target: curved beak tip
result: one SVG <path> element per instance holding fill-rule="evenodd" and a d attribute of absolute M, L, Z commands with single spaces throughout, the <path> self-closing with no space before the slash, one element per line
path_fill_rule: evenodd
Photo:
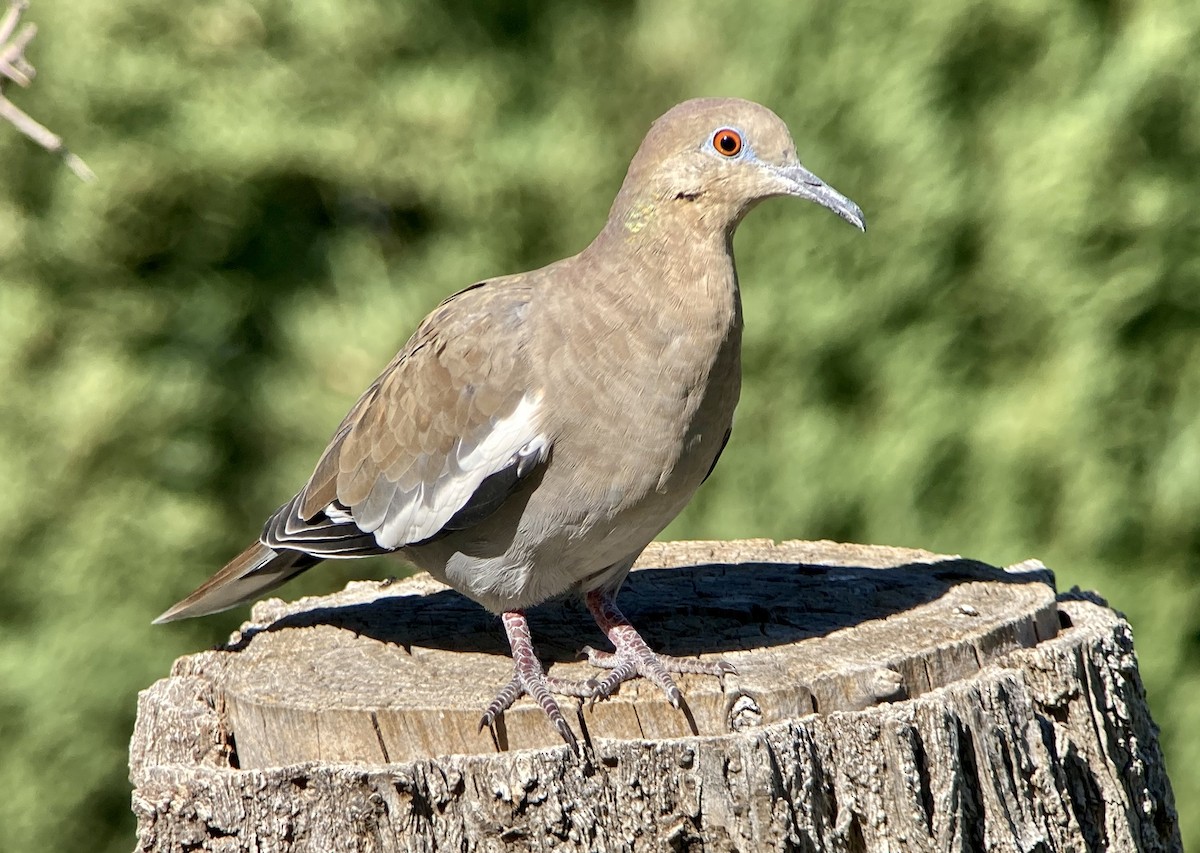
<path fill-rule="evenodd" d="M 866 230 L 865 217 L 861 208 L 847 197 L 838 192 L 802 166 L 796 165 L 778 170 L 789 183 L 788 194 L 807 199 L 827 208 L 863 232 Z"/>
<path fill-rule="evenodd" d="M 808 192 L 798 194 L 830 210 L 865 234 L 866 228 L 865 215 L 859 206 L 848 198 L 837 192 L 827 185 L 822 184 L 817 188 L 813 188 Z"/>

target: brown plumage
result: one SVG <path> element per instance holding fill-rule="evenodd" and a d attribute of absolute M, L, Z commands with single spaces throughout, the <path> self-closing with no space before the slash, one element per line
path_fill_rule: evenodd
<path fill-rule="evenodd" d="M 257 542 L 156 622 L 203 615 L 252 599 L 323 559 L 397 552 L 503 617 L 515 661 L 514 676 L 483 715 L 487 725 L 523 692 L 538 700 L 568 744 L 576 744 L 533 652 L 523 609 L 573 589 L 582 595 L 616 652 L 589 654 L 593 662 L 612 671 L 601 682 L 554 686 L 556 691 L 606 697 L 623 681 L 641 674 L 659 684 L 676 707 L 682 701 L 670 671 L 722 673 L 730 668 L 657 656 L 615 607 L 615 594 L 641 550 L 678 514 L 711 471 L 727 439 L 740 388 L 741 309 L 731 249 L 732 233 L 749 208 L 766 197 L 792 195 L 816 201 L 863 229 L 862 211 L 799 165 L 787 127 L 765 107 L 729 98 L 682 103 L 656 121 L 635 156 L 602 232 L 582 253 L 533 272 L 480 282 L 447 299 L 432 312 L 341 423 L 308 483 L 270 518 Z"/>

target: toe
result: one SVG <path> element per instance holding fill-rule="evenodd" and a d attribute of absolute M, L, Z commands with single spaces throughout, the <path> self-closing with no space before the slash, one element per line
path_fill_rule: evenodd
<path fill-rule="evenodd" d="M 539 672 L 536 676 L 529 673 L 517 673 L 499 692 L 486 708 L 480 720 L 479 731 L 488 728 L 494 732 L 497 719 L 522 695 L 528 695 L 539 705 L 563 740 L 576 754 L 580 754 L 578 741 L 568 724 L 559 706 L 550 693 L 551 688 L 547 678 Z M 583 691 L 569 694 L 593 696 L 596 688 L 583 686 L 597 683 L 593 680 L 580 683 L 560 681 L 556 679 L 555 683 L 568 689 Z"/>
<path fill-rule="evenodd" d="M 546 684 L 551 693 L 563 696 L 568 696 L 578 698 L 591 698 L 595 697 L 600 687 L 600 682 L 594 678 L 579 681 L 550 677 L 546 677 Z"/>

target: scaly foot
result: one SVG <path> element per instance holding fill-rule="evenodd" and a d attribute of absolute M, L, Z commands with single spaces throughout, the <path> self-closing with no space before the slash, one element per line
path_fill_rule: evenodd
<path fill-rule="evenodd" d="M 496 719 L 522 695 L 528 695 L 540 706 L 563 739 L 576 754 L 580 753 L 578 741 L 566 721 L 551 692 L 580 697 L 589 697 L 595 695 L 600 686 L 596 681 L 574 682 L 547 677 L 543 671 L 532 644 L 529 626 L 523 611 L 510 611 L 502 614 L 502 620 L 508 639 L 514 663 L 513 679 L 505 685 L 485 710 L 478 729 L 488 728 L 493 730 Z"/>
<path fill-rule="evenodd" d="M 588 593 L 586 597 L 587 605 L 597 624 L 613 644 L 616 652 L 603 652 L 587 646 L 584 650 L 591 665 L 612 670 L 597 686 L 593 696 L 597 698 L 606 698 L 612 695 L 621 683 L 639 676 L 646 678 L 662 689 L 673 707 L 680 708 L 684 697 L 669 673 L 712 675 L 718 677 L 738 672 L 733 665 L 725 661 L 705 662 L 690 658 L 681 658 L 656 654 L 646 643 L 617 607 L 612 594 L 596 590 Z"/>

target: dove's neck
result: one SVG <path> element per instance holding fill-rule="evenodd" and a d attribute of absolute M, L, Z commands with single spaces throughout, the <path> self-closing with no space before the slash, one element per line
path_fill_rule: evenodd
<path fill-rule="evenodd" d="M 661 211 L 651 207 L 631 208 L 624 217 L 612 217 L 597 239 L 577 257 L 599 295 L 634 312 L 667 315 L 676 318 L 679 333 L 708 331 L 720 337 L 741 325 L 740 295 L 731 242 L 736 222 L 706 222 L 703 209 L 680 209 L 668 202 L 673 209 Z"/>

